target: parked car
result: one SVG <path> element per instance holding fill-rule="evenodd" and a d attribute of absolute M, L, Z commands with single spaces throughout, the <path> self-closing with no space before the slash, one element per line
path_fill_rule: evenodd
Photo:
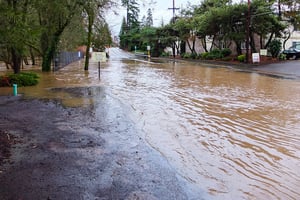
<path fill-rule="evenodd" d="M 300 49 L 297 49 L 293 47 L 291 47 L 288 49 L 283 51 L 282 53 L 285 54 L 287 59 L 291 59 L 289 58 L 295 59 L 300 58 Z"/>

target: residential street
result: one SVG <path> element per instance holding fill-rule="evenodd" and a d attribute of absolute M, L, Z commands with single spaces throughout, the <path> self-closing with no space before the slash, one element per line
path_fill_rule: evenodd
<path fill-rule="evenodd" d="M 256 198 L 261 199 L 295 199 L 299 194 L 298 190 L 300 177 L 297 173 L 300 154 L 298 150 L 300 126 L 299 122 L 300 94 L 299 80 L 300 76 L 299 60 L 254 67 L 246 69 L 242 66 L 225 67 L 211 64 L 203 65 L 197 62 L 160 60 L 152 61 L 137 58 L 117 48 L 111 50 L 111 58 L 105 63 L 101 64 L 101 78 L 98 77 L 98 66 L 93 62 L 88 73 L 83 73 L 82 62 L 76 62 L 56 72 L 50 73 L 40 73 L 41 81 L 36 87 L 19 88 L 19 96 L 11 96 L 11 88 L 0 88 L 0 142 L 7 141 L 5 145 L 1 144 L 0 159 L 0 199 L 7 200 L 55 199 L 90 200 L 130 199 L 163 200 L 176 199 L 180 200 L 217 199 L 227 200 Z"/>

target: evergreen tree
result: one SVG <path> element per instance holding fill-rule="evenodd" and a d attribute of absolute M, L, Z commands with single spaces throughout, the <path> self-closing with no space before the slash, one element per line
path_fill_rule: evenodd
<path fill-rule="evenodd" d="M 147 16 L 145 26 L 149 27 L 153 26 L 153 18 L 151 9 L 149 8 L 147 11 Z"/>
<path fill-rule="evenodd" d="M 129 29 L 129 30 L 131 29 L 138 28 L 139 26 L 139 22 L 138 17 L 139 19 L 139 14 L 140 10 L 139 9 L 139 5 L 136 0 L 122 0 L 122 6 L 126 7 L 127 11 L 127 20 L 126 22 Z"/>

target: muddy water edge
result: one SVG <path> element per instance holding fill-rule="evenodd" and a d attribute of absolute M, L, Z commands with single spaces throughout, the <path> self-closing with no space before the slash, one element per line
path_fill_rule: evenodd
<path fill-rule="evenodd" d="M 102 65 L 101 77 L 99 81 L 96 64 L 88 73 L 82 73 L 79 62 L 58 72 L 46 74 L 42 74 L 41 85 L 30 88 L 20 88 L 20 93 L 27 97 L 32 98 L 60 99 L 66 107 L 90 107 L 97 119 L 106 112 L 104 119 L 108 122 L 124 123 L 124 127 L 114 131 L 120 133 L 124 139 L 122 145 L 131 144 L 123 133 L 128 133 L 132 125 L 136 131 L 130 131 L 141 138 L 162 156 L 176 171 L 179 177 L 189 184 L 192 191 L 186 196 L 181 196 L 181 199 L 202 197 L 209 199 L 295 199 L 299 197 L 300 178 L 299 174 L 300 162 L 300 82 L 296 80 L 290 80 L 237 71 L 233 69 L 202 65 L 184 62 L 168 62 L 162 63 L 123 59 L 125 60 L 112 60 Z M 77 87 L 84 88 L 104 88 L 106 106 L 99 106 L 103 103 L 100 93 L 90 89 L 83 93 L 73 94 Z M 121 110 L 125 110 L 126 117 L 117 117 Z M 131 123 L 124 122 L 124 118 L 129 118 Z M 10 92 L 1 89 L 1 94 Z M 130 128 L 125 124 L 131 124 Z"/>

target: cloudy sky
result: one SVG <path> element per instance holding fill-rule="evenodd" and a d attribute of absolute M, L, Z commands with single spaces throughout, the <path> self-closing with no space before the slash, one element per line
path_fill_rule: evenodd
<path fill-rule="evenodd" d="M 161 24 L 162 20 L 166 24 L 169 22 L 172 17 L 173 13 L 172 10 L 167 9 L 173 7 L 173 0 L 137 0 L 137 1 L 140 5 L 140 20 L 144 15 L 146 16 L 147 14 L 147 10 L 151 7 L 153 16 L 154 26 L 158 26 Z M 120 28 L 122 22 L 122 18 L 126 15 L 126 10 L 120 6 L 118 8 L 114 8 L 112 12 L 107 13 L 106 18 L 108 23 L 109 23 L 112 33 L 112 34 L 117 36 L 119 34 Z M 190 2 L 193 4 L 199 4 L 201 0 L 174 0 L 175 2 L 175 7 L 180 8 L 185 8 L 188 2 Z M 117 14 L 116 16 L 114 13 L 115 11 Z M 120 2 L 119 5 L 121 4 Z M 179 12 L 178 10 L 177 13 Z"/>

